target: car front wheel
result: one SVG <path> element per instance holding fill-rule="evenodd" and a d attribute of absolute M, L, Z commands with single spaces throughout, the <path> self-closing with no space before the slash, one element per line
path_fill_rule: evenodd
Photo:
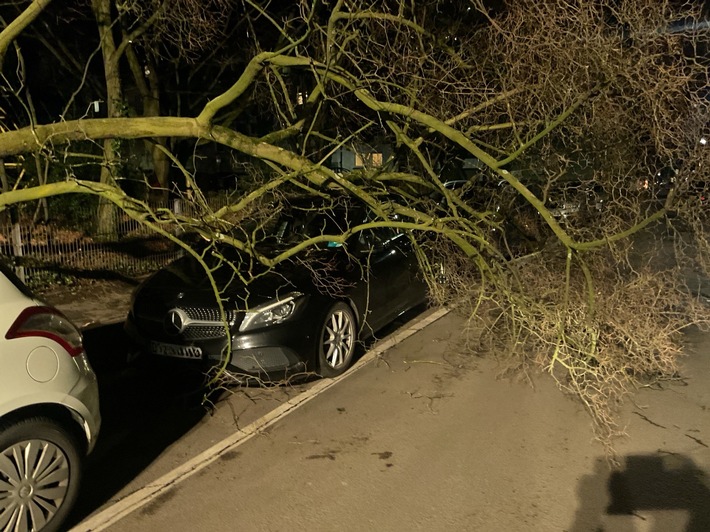
<path fill-rule="evenodd" d="M 331 307 L 324 320 L 319 337 L 319 371 L 322 377 L 334 377 L 343 373 L 351 364 L 356 344 L 356 336 L 355 317 L 349 306 L 344 303 L 340 302 Z"/>
<path fill-rule="evenodd" d="M 0 424 L 0 530 L 24 531 L 57 530 L 68 514 L 77 496 L 80 482 L 82 457 L 76 440 L 71 433 L 49 418 L 37 417 L 10 424 Z"/>

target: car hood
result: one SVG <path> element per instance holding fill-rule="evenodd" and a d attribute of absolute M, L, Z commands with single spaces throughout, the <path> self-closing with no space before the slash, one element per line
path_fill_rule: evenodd
<path fill-rule="evenodd" d="M 219 291 L 221 299 L 231 308 L 243 309 L 250 308 L 277 297 L 282 297 L 291 292 L 311 293 L 315 290 L 314 277 L 319 274 L 315 265 L 307 266 L 304 260 L 295 259 L 285 261 L 270 269 L 252 259 L 235 253 L 228 262 L 210 258 L 208 262 L 216 287 Z M 213 285 L 202 264 L 193 257 L 189 256 L 177 260 L 154 274 L 140 286 L 135 297 L 156 299 L 168 307 L 173 305 L 214 306 L 216 301 Z M 342 254 L 332 250 L 318 253 L 317 260 L 333 265 L 342 262 Z"/>

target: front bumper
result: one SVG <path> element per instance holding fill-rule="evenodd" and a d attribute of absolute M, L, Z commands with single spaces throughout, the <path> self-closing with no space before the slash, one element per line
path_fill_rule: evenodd
<path fill-rule="evenodd" d="M 142 326 L 130 313 L 124 325 L 126 333 L 137 345 L 141 352 L 158 356 L 151 347 L 154 342 L 201 348 L 202 360 L 196 363 L 206 370 L 224 365 L 224 353 L 230 352 L 225 368 L 231 372 L 264 380 L 275 380 L 315 370 L 316 366 L 315 356 L 316 350 L 315 334 L 311 331 L 314 326 L 306 320 L 299 319 L 253 331 L 233 334 L 230 347 L 226 337 L 206 340 L 187 340 L 156 333 L 156 327 Z"/>

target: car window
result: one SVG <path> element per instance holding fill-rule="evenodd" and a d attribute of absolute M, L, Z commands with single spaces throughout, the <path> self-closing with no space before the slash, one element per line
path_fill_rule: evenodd
<path fill-rule="evenodd" d="M 295 243 L 310 238 L 325 234 L 332 235 L 340 235 L 344 233 L 351 227 L 362 221 L 358 214 L 360 210 L 341 207 L 325 210 L 318 210 L 314 207 L 295 207 L 284 213 L 279 219 L 272 230 L 272 234 L 279 243 Z"/>
<path fill-rule="evenodd" d="M 373 246 L 381 246 L 389 242 L 396 236 L 396 232 L 391 228 L 376 228 L 372 229 L 368 229 L 358 232 L 358 243 L 362 246 L 370 245 Z"/>
<path fill-rule="evenodd" d="M 367 229 L 358 233 L 357 237 L 358 249 L 362 251 L 366 250 L 368 247 L 374 249 L 385 246 L 403 234 L 397 228 L 384 226 Z M 363 222 L 369 222 L 378 220 L 374 213 L 368 211 Z M 399 221 L 399 216 L 394 214 L 391 221 Z"/>
<path fill-rule="evenodd" d="M 341 235 L 353 227 L 365 223 L 377 220 L 376 216 L 368 209 L 358 206 L 347 206 L 342 204 L 319 211 L 313 204 L 296 204 L 284 212 L 272 229 L 271 234 L 279 243 L 290 244 L 321 235 Z M 358 250 L 364 250 L 370 248 L 380 248 L 403 234 L 395 228 L 389 227 L 377 227 L 358 232 L 353 238 Z M 343 244 L 332 241 L 327 247 L 339 247 Z M 395 215 L 393 221 L 398 220 Z"/>

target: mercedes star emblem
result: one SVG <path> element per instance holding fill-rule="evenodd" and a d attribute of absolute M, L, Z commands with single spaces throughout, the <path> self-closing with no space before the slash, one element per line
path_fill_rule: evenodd
<path fill-rule="evenodd" d="M 172 308 L 167 314 L 164 323 L 164 328 L 167 333 L 171 335 L 177 335 L 183 332 L 189 320 L 189 317 L 185 311 L 179 308 Z"/>

